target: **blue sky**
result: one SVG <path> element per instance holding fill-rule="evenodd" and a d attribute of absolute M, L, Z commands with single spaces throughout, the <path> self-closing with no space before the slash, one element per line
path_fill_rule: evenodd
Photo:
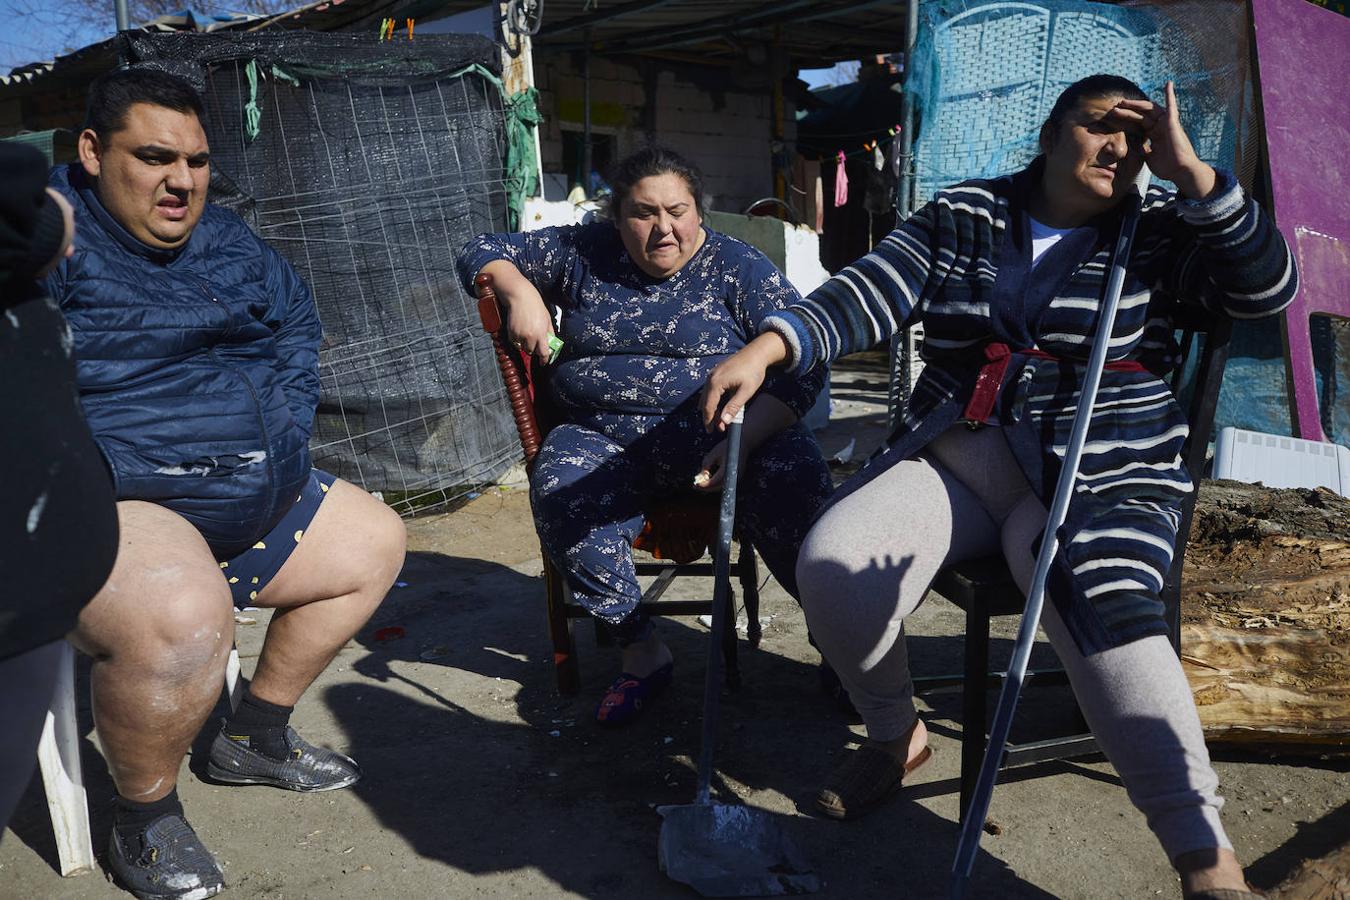
<path fill-rule="evenodd" d="M 61 0 L 0 0 L 0 22 L 4 23 L 0 31 L 0 71 L 7 74 L 13 67 L 35 61 L 44 61 L 112 35 L 115 29 L 114 0 L 107 0 L 107 30 L 88 29 L 73 36 L 73 42 L 58 26 L 60 10 L 68 4 Z"/>
<path fill-rule="evenodd" d="M 860 67 L 858 61 L 845 61 L 837 64 L 831 68 L 801 70 L 798 76 L 812 88 L 826 87 L 855 82 Z"/>

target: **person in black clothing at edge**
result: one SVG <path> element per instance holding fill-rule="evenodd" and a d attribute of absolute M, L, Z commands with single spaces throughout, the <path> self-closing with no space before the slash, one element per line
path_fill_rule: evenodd
<path fill-rule="evenodd" d="M 206 774 L 215 783 L 271 786 L 304 792 L 342 789 L 361 778 L 353 759 L 303 740 L 288 723 L 295 703 L 384 599 L 402 564 L 406 537 L 401 518 L 368 492 L 313 467 L 308 446 L 319 394 L 318 358 L 321 330 L 312 294 L 293 268 L 234 214 L 206 202 L 210 158 L 200 99 L 188 82 L 151 68 L 128 68 L 103 75 L 90 88 L 86 126 L 78 138 L 78 162 L 53 169 L 49 183 L 70 202 L 80 234 L 76 251 L 44 279 L 71 328 L 80 398 L 89 427 L 113 477 L 120 534 L 117 561 L 106 585 L 82 612 L 70 641 L 92 657 L 93 710 L 99 741 L 117 790 L 107 864 L 120 884 L 141 898 L 207 898 L 224 888 L 220 868 L 187 822 L 175 788 L 182 759 L 220 696 L 234 632 L 233 606 L 274 609 L 252 679 L 236 713 L 214 730 Z"/>
<path fill-rule="evenodd" d="M 34 770 L 37 746 L 54 687 L 63 636 L 72 629 L 81 610 L 105 582 L 114 564 L 118 533 L 111 482 L 81 412 L 76 390 L 70 335 L 59 309 L 35 281 L 71 252 L 74 224 L 71 208 L 63 197 L 47 188 L 47 165 L 34 148 L 0 141 L 0 476 L 4 486 L 0 493 L 0 720 L 6 736 L 0 743 L 0 831 L 6 825 Z"/>

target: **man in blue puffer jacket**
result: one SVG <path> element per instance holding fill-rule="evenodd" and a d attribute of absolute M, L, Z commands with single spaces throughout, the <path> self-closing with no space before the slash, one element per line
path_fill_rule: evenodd
<path fill-rule="evenodd" d="M 46 279 L 73 331 L 81 405 L 114 481 L 121 537 L 113 575 L 82 613 L 70 640 L 93 658 L 94 710 L 100 741 L 118 791 L 108 864 L 123 885 L 142 897 L 206 897 L 222 889 L 221 872 L 185 820 L 175 791 L 179 765 L 218 697 L 233 636 L 232 603 L 276 609 L 249 690 L 212 745 L 208 772 L 216 781 L 314 791 L 345 787 L 360 778 L 354 761 L 301 740 L 287 724 L 295 702 L 381 602 L 403 562 L 404 531 L 400 518 L 366 492 L 312 468 L 307 446 L 317 401 L 320 327 L 310 291 L 290 266 L 231 213 L 206 203 L 209 167 L 200 100 L 187 83 L 159 71 L 130 68 L 105 75 L 93 84 L 77 163 L 54 170 L 50 184 L 71 201 L 81 239 L 77 250 Z"/>

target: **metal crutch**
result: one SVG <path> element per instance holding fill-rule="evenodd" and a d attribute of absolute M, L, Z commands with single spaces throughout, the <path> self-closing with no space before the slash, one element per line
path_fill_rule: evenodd
<path fill-rule="evenodd" d="M 1064 522 L 1077 478 L 1079 464 L 1111 338 L 1131 248 L 1150 174 L 1145 165 L 1131 187 L 1113 256 L 1113 264 L 1077 410 L 1049 514 L 1012 657 L 1003 684 L 979 775 L 963 822 L 948 895 L 956 900 L 966 896 L 970 875 L 1015 710 L 1018 702 L 1041 614 L 1049 569 L 1059 547 L 1058 531 Z M 965 728 L 981 728 L 983 723 L 965 723 Z"/>

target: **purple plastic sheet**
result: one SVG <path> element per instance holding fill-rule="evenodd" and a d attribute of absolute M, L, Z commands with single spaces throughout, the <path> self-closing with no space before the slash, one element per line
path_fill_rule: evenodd
<path fill-rule="evenodd" d="M 1286 350 L 1293 389 L 1294 423 L 1297 436 L 1323 441 L 1319 412 L 1308 317 L 1316 312 L 1350 318 L 1350 179 L 1347 175 L 1346 147 L 1350 147 L 1350 119 L 1347 115 L 1346 63 L 1350 58 L 1350 19 L 1302 0 L 1251 0 L 1275 213 L 1282 232 L 1291 243 L 1299 266 L 1302 289 L 1284 315 Z"/>

